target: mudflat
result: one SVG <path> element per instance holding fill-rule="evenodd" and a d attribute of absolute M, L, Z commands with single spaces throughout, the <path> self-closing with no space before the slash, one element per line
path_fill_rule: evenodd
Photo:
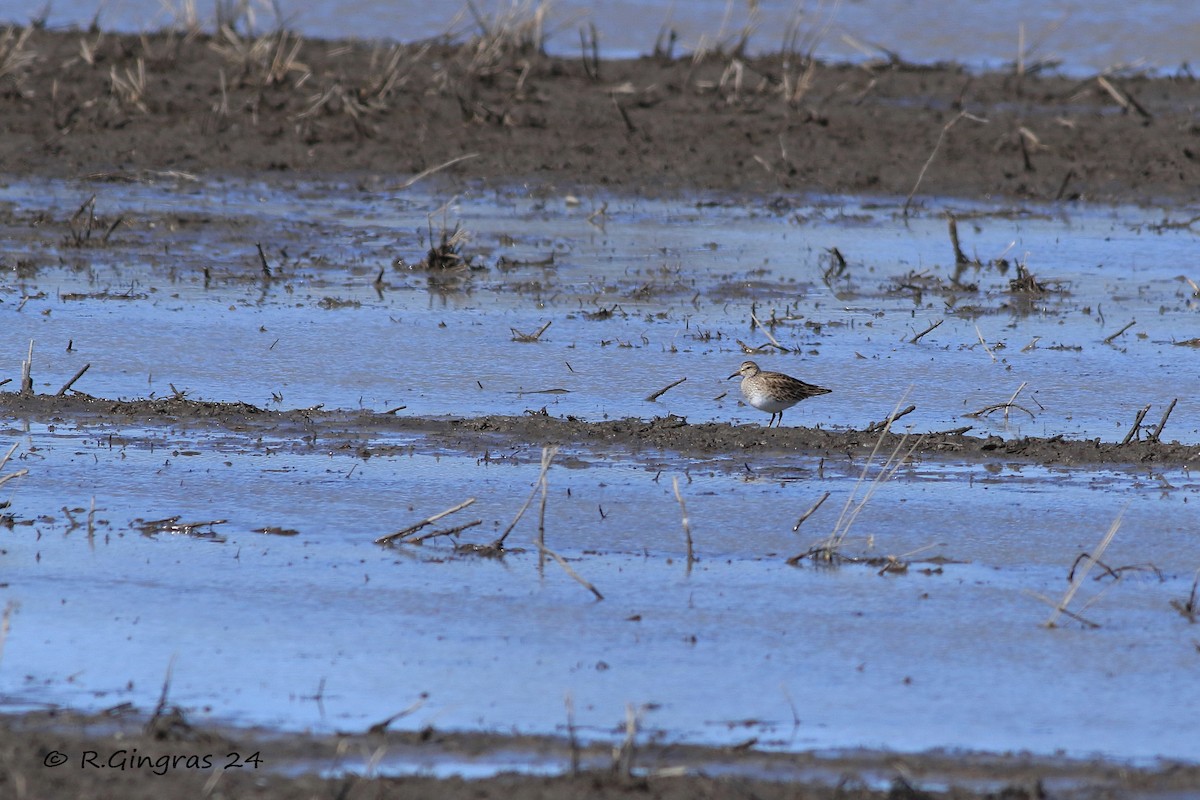
<path fill-rule="evenodd" d="M 596 62 L 542 56 L 522 38 L 499 35 L 456 46 L 426 42 L 387 47 L 359 42 L 302 41 L 286 34 L 262 37 L 172 33 L 142 37 L 39 30 L 10 33 L 0 106 L 3 116 L 0 161 L 9 174 L 136 176 L 142 170 L 238 174 L 357 174 L 401 182 L 430 169 L 461 181 L 531 181 L 560 187 L 591 186 L 645 194 L 705 190 L 762 194 L 784 191 L 1050 200 L 1127 201 L 1194 200 L 1200 171 L 1200 128 L 1193 115 L 1194 78 L 1098 75 L 1084 80 L 1045 74 L 972 74 L 952 65 L 924 66 L 892 61 L 846 66 L 809 62 L 798 56 L 749 57 L 723 53 Z"/>

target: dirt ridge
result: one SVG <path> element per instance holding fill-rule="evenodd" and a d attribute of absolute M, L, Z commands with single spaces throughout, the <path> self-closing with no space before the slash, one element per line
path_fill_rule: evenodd
<path fill-rule="evenodd" d="M 441 447 L 475 453 L 500 439 L 534 445 L 563 445 L 593 448 L 619 447 L 636 452 L 653 449 L 700 457 L 790 454 L 866 456 L 881 441 L 879 432 L 796 427 L 768 428 L 756 424 L 738 425 L 722 422 L 688 423 L 685 418 L 671 415 L 648 420 L 633 417 L 595 421 L 535 413 L 518 416 L 491 415 L 466 418 L 405 417 L 371 411 L 310 409 L 267 410 L 242 402 L 218 402 L 180 398 L 110 400 L 79 394 L 63 397 L 0 392 L 0 410 L 11 416 L 47 422 L 93 418 L 106 424 L 120 423 L 202 425 L 241 433 L 251 427 L 286 435 L 289 431 L 321 441 L 339 440 L 367 455 L 376 454 L 356 443 L 362 431 L 421 433 Z M 960 432 L 884 433 L 881 450 L 889 453 L 904 436 L 914 455 L 975 460 L 1013 459 L 1048 465 L 1187 465 L 1200 457 L 1200 445 L 1140 440 L 1123 443 L 1061 438 L 974 436 Z"/>

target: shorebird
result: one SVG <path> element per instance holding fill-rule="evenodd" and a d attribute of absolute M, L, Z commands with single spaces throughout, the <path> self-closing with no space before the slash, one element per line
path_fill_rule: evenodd
<path fill-rule="evenodd" d="M 741 390 L 747 402 L 753 407 L 772 414 L 768 427 L 778 418 L 781 425 L 783 411 L 805 399 L 830 392 L 831 390 L 808 383 L 779 372 L 763 371 L 754 361 L 745 361 L 736 372 L 729 376 L 730 379 L 741 376 Z"/>

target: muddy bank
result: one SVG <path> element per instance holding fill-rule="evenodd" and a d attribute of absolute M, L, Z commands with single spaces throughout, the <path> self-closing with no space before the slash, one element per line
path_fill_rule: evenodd
<path fill-rule="evenodd" d="M 378 730 L 326 736 L 281 736 L 267 731 L 194 726 L 175 708 L 147 718 L 124 706 L 91 717 L 58 710 L 0 717 L 0 783 L 8 797 L 84 796 L 274 798 L 303 796 L 481 798 L 611 798 L 627 796 L 657 798 L 782 798 L 985 797 L 1032 798 L 1051 796 L 1066 798 L 1177 795 L 1200 788 L 1200 768 L 1168 763 L 1151 768 L 1029 756 L 933 753 L 916 755 L 869 751 L 817 754 L 786 754 L 755 751 L 753 739 L 738 747 L 719 749 L 639 742 L 622 751 L 620 731 L 613 731 L 613 741 L 572 745 L 569 740 L 546 737 L 457 734 L 428 728 L 412 732 L 388 732 L 384 721 Z M 503 774 L 475 780 L 411 774 L 438 762 L 469 765 L 475 757 L 503 752 L 518 770 L 521 764 L 537 767 L 544 775 Z M 573 759 L 581 769 L 572 775 Z"/>
<path fill-rule="evenodd" d="M 363 447 L 357 443 L 363 433 L 386 431 L 421 435 L 436 448 L 470 453 L 483 452 L 499 443 L 574 446 L 595 449 L 614 447 L 629 451 L 662 450 L 688 457 L 771 455 L 785 453 L 865 458 L 880 440 L 879 430 L 828 430 L 800 427 L 765 428 L 761 425 L 734 425 L 726 423 L 689 424 L 685 418 L 673 416 L 592 421 L 534 413 L 518 416 L 493 415 L 464 419 L 408 417 L 376 412 L 317 408 L 273 411 L 242 403 L 222 403 L 181 398 L 110 400 L 79 394 L 64 397 L 0 392 L 0 409 L 10 417 L 57 423 L 200 425 L 253 436 L 255 432 L 287 436 L 290 430 L 298 446 L 354 448 L 364 457 L 385 454 L 384 449 Z M 1128 443 L 1031 437 L 1006 440 L 996 436 L 980 437 L 957 431 L 910 432 L 905 442 L 917 456 L 949 456 L 962 459 L 1017 459 L 1045 465 L 1153 464 L 1158 465 L 1187 465 L 1200 456 L 1200 446 L 1133 439 Z M 880 452 L 889 452 L 901 442 L 900 432 L 884 435 Z"/>
<path fill-rule="evenodd" d="M 1081 80 L 1038 74 L 970 74 L 952 65 L 927 68 L 895 62 L 839 66 L 778 57 L 740 58 L 728 55 L 599 62 L 546 57 L 523 45 L 520 31 L 459 45 L 421 44 L 387 47 L 354 42 L 302 41 L 286 34 L 256 40 L 194 33 L 137 37 L 91 32 L 35 30 L 12 46 L 14 67 L 0 81 L 0 163 L 11 174 L 132 179 L 146 171 L 234 174 L 359 174 L 369 185 L 398 186 L 408 177 L 462 158 L 438 174 L 455 182 L 534 181 L 560 189 L 599 187 L 649 194 L 704 190 L 753 193 L 820 192 L 906 196 L 920 180 L 918 195 L 1088 201 L 1194 201 L 1200 176 L 1200 129 L 1192 118 L 1195 79 L 1113 75 Z"/>

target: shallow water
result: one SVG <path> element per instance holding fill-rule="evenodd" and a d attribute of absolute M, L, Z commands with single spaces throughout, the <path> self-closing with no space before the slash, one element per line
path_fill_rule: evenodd
<path fill-rule="evenodd" d="M 976 68 L 996 68 L 1015 63 L 1021 49 L 1026 67 L 1044 60 L 1061 63 L 1062 70 L 1075 75 L 1131 65 L 1173 72 L 1194 58 L 1200 15 L 1191 5 L 1164 0 L 1150 2 L 991 0 L 984 6 L 969 0 L 942 1 L 873 0 L 758 3 L 755 15 L 748 13 L 749 3 L 709 0 L 676 3 L 669 0 L 554 0 L 546 26 L 548 50 L 563 55 L 579 54 L 578 28 L 595 24 L 603 58 L 634 57 L 651 52 L 662 29 L 674 29 L 679 36 L 678 53 L 721 44 L 729 49 L 749 25 L 751 50 L 778 51 L 795 29 L 798 48 L 828 59 L 882 58 L 884 48 L 914 62 L 954 61 Z M 280 4 L 287 26 L 307 36 L 377 38 L 410 41 L 447 34 L 470 35 L 479 30 L 463 4 L 397 3 L 384 0 L 358 0 L 349 3 L 320 0 L 303 4 Z M 44 8 L 12 0 L 0 0 L 0 20 L 24 24 L 34 16 L 45 16 L 49 25 L 87 27 L 97 17 L 103 29 L 125 31 L 156 30 L 186 20 L 185 5 L 152 0 L 62 0 Z M 511 10 L 531 9 L 537 4 L 497 0 L 475 4 L 492 20 L 509 18 Z M 251 3 L 258 28 L 269 29 L 277 23 L 269 4 Z M 201 22 L 211 22 L 213 11 L 200 5 L 197 9 Z"/>
<path fill-rule="evenodd" d="M 0 693 L 10 709 L 50 702 L 96 710 L 127 702 L 153 708 L 170 668 L 170 698 L 196 717 L 293 729 L 360 730 L 417 703 L 399 726 L 562 733 L 568 693 L 583 733 L 602 741 L 622 738 L 626 703 L 643 708 L 642 731 L 676 740 L 794 749 L 867 746 L 909 750 L 940 747 L 1107 755 L 1124 759 L 1197 758 L 1191 713 L 1200 701 L 1193 628 L 1169 603 L 1187 599 L 1200 558 L 1193 511 L 1199 484 L 1186 467 L 1089 470 L 932 457 L 907 464 L 875 492 L 845 539 L 846 554 L 884 560 L 826 569 L 784 563 L 825 538 L 852 497 L 863 497 L 862 460 L 734 453 L 703 458 L 566 447 L 550 471 L 545 541 L 606 596 L 601 603 L 535 549 L 537 503 L 508 542 L 525 550 L 501 561 L 457 556 L 444 541 L 386 550 L 372 540 L 474 496 L 478 502 L 445 522 L 481 520 L 462 540 L 486 544 L 508 525 L 538 478 L 537 444 L 463 453 L 425 435 L 363 434 L 353 450 L 318 436 L 67 419 L 52 423 L 6 419 L 0 441 L 30 473 L 1 489 L 17 524 L 0 532 L 1 603 L 16 603 L 0 666 Z M 473 189 L 446 203 L 432 183 L 407 191 L 334 183 L 268 184 L 159 178 L 147 184 L 6 182 L 0 189 L 0 257 L 11 269 L 0 297 L 0 319 L 9 335 L 0 377 L 16 379 L 33 338 L 35 387 L 53 393 L 85 362 L 93 366 L 75 387 L 97 397 L 188 396 L 277 407 L 369 408 L 419 416 L 547 413 L 591 418 L 682 414 L 692 421 L 766 422 L 725 378 L 746 357 L 737 342 L 766 343 L 749 319 L 777 317 L 773 335 L 792 352 L 755 357 L 835 390 L 787 412 L 787 423 L 859 429 L 905 401 L 918 407 L 896 427 L 1120 439 L 1143 403 L 1154 403 L 1149 422 L 1180 397 L 1163 438 L 1200 442 L 1195 391 L 1197 349 L 1172 343 L 1192 336 L 1197 306 L 1185 276 L 1195 234 L 1160 222 L 1193 216 L 1189 209 L 954 206 L 964 247 L 984 260 L 1023 258 L 1039 279 L 1062 287 L 1029 303 L 1007 292 L 1014 268 L 967 273 L 977 291 L 930 289 L 953 265 L 941 202 L 931 200 L 906 221 L 895 203 L 797 195 L 758 204 L 711 198 L 682 202 Z M 1072 568 L 1123 512 L 1122 526 L 1103 559 L 1121 578 L 1095 570 L 1070 607 L 1102 627 L 1042 627 Z M 477 270 L 442 276 L 412 270 L 429 224 L 465 227 Z M 126 217 L 107 243 L 73 243 L 69 219 L 93 192 L 102 221 Z M 673 478 L 679 478 L 700 560 L 690 572 Z M 1025 381 L 1009 422 L 962 416 L 1006 399 Z M 189 535 L 142 532 L 146 522 L 172 517 L 200 525 Z M 831 246 L 846 254 L 847 275 L 824 281 Z M 795 519 L 827 490 L 831 498 L 794 534 Z M 275 275 L 263 281 L 255 242 L 262 242 Z M 689 379 L 652 404 L 645 396 L 684 375 Z M 947 321 L 915 344 L 905 341 L 941 317 Z M 550 323 L 537 343 L 512 338 Z M 889 556 L 909 569 L 879 575 Z"/>
<path fill-rule="evenodd" d="M 6 492 L 16 510 L 44 510 L 0 535 L 5 566 L 4 601 L 17 603 L 0 668 L 0 686 L 9 707 L 52 702 L 95 710 L 126 702 L 152 707 L 170 668 L 170 698 L 198 717 L 292 729 L 356 730 L 418 703 L 397 726 L 563 732 L 565 695 L 573 697 L 579 729 L 590 738 L 619 738 L 626 703 L 643 706 L 642 730 L 670 739 L 729 744 L 757 735 L 762 747 L 788 749 L 868 746 L 908 750 L 939 747 L 1108 755 L 1140 761 L 1160 757 L 1197 758 L 1190 715 L 1199 700 L 1192 629 L 1168 602 L 1186 597 L 1199 551 L 1192 531 L 1198 483 L 1182 468 L 1162 474 L 919 461 L 876 492 L 846 539 L 846 553 L 912 561 L 906 573 L 879 575 L 880 566 L 788 567 L 783 560 L 826 537 L 858 478 L 860 466 L 792 458 L 788 478 L 748 478 L 742 468 L 564 450 L 550 471 L 545 540 L 606 596 L 600 603 L 551 561 L 540 570 L 534 547 L 537 504 L 508 541 L 523 551 L 501 561 L 454 555 L 443 542 L 387 550 L 371 540 L 474 495 L 478 502 L 445 522 L 483 520 L 462 539 L 486 543 L 508 524 L 538 476 L 536 448 L 510 453 L 504 462 L 432 454 L 416 441 L 410 454 L 364 459 L 287 442 L 242 442 L 173 430 L 124 431 L 123 443 L 109 444 L 107 425 L 7 430 L 30 474 Z M 1051 610 L 1033 595 L 1061 597 L 1073 559 L 1093 547 L 1123 508 L 1124 523 L 1104 559 L 1111 567 L 1154 564 L 1085 585 L 1072 607 L 1102 627 L 1041 627 Z M 141 521 L 176 516 L 186 523 L 222 520 L 191 535 L 140 533 Z M 670 483 L 679 477 L 700 561 L 688 573 L 680 514 Z M 794 520 L 825 490 L 833 496 L 795 535 Z M 294 530 L 294 536 L 256 533 L 265 526 Z M 363 446 L 405 445 L 383 436 Z"/>
<path fill-rule="evenodd" d="M 149 185 L 8 182 L 0 192 L 11 213 L 0 255 L 14 270 L 0 304 L 0 316 L 12 343 L 0 376 L 16 379 L 32 338 L 37 388 L 54 392 L 85 362 L 93 365 L 75 389 L 107 397 L 162 396 L 179 389 L 192 397 L 276 407 L 397 408 L 414 415 L 518 414 L 536 409 L 588 419 L 679 414 L 692 421 L 764 422 L 764 415 L 743 405 L 730 375 L 747 355 L 738 342 L 767 349 L 754 357 L 764 365 L 834 389 L 786 413 L 787 423 L 861 429 L 904 403 L 918 408 L 903 420 L 918 432 L 971 426 L 981 433 L 1121 439 L 1144 404 L 1149 426 L 1178 398 L 1163 439 L 1200 442 L 1200 407 L 1193 391 L 1200 349 L 1178 344 L 1194 339 L 1200 303 L 1187 279 L 1195 232 L 1162 224 L 1190 216 L 1189 211 L 1099 207 L 991 209 L 933 200 L 906 221 L 895 204 L 805 196 L 778 197 L 765 204 L 651 201 L 599 195 L 581 198 L 479 189 L 450 200 L 424 192 L 330 184 L 258 184 L 167 180 Z M 464 226 L 475 269 L 450 276 L 409 269 L 423 257 L 429 225 Z M 72 246 L 68 219 L 93 192 L 102 219 L 126 218 L 106 245 Z M 961 279 L 976 290 L 952 290 L 953 256 L 942 212 L 958 212 L 964 250 L 985 262 L 1006 258 L 1009 267 L 968 270 Z M 1033 298 L 1008 291 L 1019 259 L 1051 290 Z M 842 278 L 824 280 L 835 246 L 849 262 Z M 769 322 L 786 353 L 776 352 L 750 314 Z M 275 277 L 262 281 L 256 242 L 266 249 Z M 652 403 L 644 398 L 684 376 L 687 380 Z M 968 416 L 1014 397 L 1018 408 Z M 537 343 L 513 340 L 550 323 Z M 911 345 L 913 336 L 943 318 L 945 323 Z"/>

